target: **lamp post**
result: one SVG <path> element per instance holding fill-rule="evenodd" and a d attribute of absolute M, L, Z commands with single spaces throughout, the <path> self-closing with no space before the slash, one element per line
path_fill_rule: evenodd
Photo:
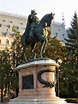
<path fill-rule="evenodd" d="M 57 95 L 59 98 L 59 80 L 60 74 L 62 71 L 62 69 L 60 68 L 56 70 L 57 76 Z M 60 66 L 62 62 L 62 60 L 60 58 L 57 60 L 57 62 Z"/>

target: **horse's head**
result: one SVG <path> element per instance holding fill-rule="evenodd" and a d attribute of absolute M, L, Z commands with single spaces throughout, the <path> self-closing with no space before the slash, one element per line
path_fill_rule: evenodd
<path fill-rule="evenodd" d="M 46 22 L 47 22 L 47 26 L 50 27 L 51 23 L 54 18 L 54 15 L 56 14 L 51 13 L 47 15 L 49 16 L 46 18 L 48 18 Z"/>
<path fill-rule="evenodd" d="M 54 19 L 55 12 L 54 15 L 51 11 L 52 19 Z"/>
<path fill-rule="evenodd" d="M 50 27 L 51 23 L 51 22 L 54 18 L 54 15 L 56 14 L 51 13 L 50 14 L 46 14 L 45 17 L 44 15 L 40 22 L 41 25 L 45 26 L 45 23 L 47 23 L 47 26 Z"/>

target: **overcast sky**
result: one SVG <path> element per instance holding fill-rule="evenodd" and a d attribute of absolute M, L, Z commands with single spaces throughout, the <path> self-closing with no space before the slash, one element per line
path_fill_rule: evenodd
<path fill-rule="evenodd" d="M 37 11 L 37 16 L 41 19 L 45 14 L 53 12 L 51 13 L 55 13 L 55 18 L 53 19 L 57 22 L 62 22 L 62 12 L 64 15 L 66 28 L 70 26 L 70 21 L 72 21 L 72 18 L 75 12 L 76 11 L 78 15 L 78 0 L 0 0 L 0 12 L 6 12 L 14 14 L 23 15 L 28 17 L 28 14 L 29 16 L 31 10 L 34 9 L 35 9 L 36 13 Z"/>

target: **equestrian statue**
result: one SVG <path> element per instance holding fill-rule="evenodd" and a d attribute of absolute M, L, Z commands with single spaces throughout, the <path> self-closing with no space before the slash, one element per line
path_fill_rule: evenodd
<path fill-rule="evenodd" d="M 45 49 L 47 41 L 48 31 L 48 27 L 52 26 L 51 25 L 51 21 L 54 19 L 54 15 L 56 14 L 52 14 L 52 13 L 44 15 L 42 19 L 40 21 L 39 18 L 35 15 L 38 14 L 34 11 L 36 10 L 31 10 L 31 14 L 28 16 L 28 19 L 25 31 L 21 38 L 22 47 L 23 47 L 22 57 L 26 59 L 24 60 L 27 60 L 25 53 L 26 48 L 29 44 L 31 48 L 31 52 L 34 54 L 34 58 L 36 58 L 36 53 L 34 52 L 35 44 L 40 41 L 41 43 L 40 52 L 40 56 L 41 58 L 44 51 L 45 53 Z"/>

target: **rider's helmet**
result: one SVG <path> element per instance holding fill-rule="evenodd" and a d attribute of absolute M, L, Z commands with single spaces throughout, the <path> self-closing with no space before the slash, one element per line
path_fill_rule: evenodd
<path fill-rule="evenodd" d="M 38 14 L 34 11 L 36 10 L 31 10 L 31 14 L 35 15 Z"/>

